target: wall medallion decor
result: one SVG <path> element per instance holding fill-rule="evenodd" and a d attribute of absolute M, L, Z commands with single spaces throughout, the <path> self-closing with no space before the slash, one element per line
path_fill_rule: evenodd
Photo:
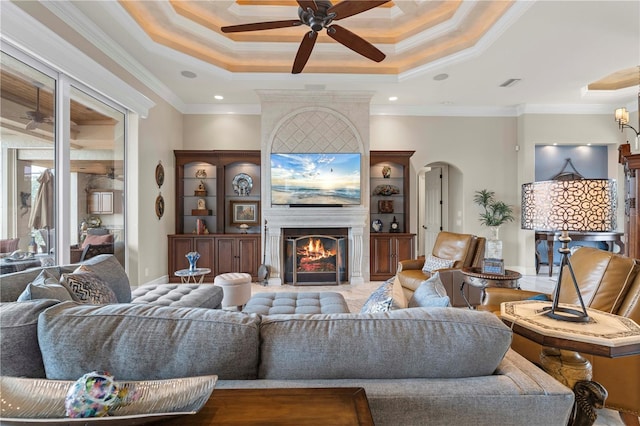
<path fill-rule="evenodd" d="M 161 161 L 159 161 L 157 166 L 156 167 L 155 172 L 155 176 L 156 184 L 157 184 L 159 188 L 163 185 L 165 176 L 164 172 L 164 168 Z"/>
<path fill-rule="evenodd" d="M 159 193 L 155 201 L 155 211 L 157 216 L 159 220 L 161 219 L 164 213 L 165 208 L 165 204 L 163 196 Z"/>
<path fill-rule="evenodd" d="M 243 173 L 238 173 L 234 178 L 232 182 L 234 192 L 240 196 L 249 196 L 252 189 L 253 183 L 251 176 L 247 174 Z"/>

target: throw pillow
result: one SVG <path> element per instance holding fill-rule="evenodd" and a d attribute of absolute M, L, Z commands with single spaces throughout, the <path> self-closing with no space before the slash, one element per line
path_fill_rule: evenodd
<path fill-rule="evenodd" d="M 402 308 L 402 301 L 398 302 L 398 300 L 394 299 L 394 286 L 395 278 L 390 278 L 371 294 L 361 310 L 361 313 L 370 313 L 383 312 Z M 404 294 L 401 298 L 404 299 Z"/>
<path fill-rule="evenodd" d="M 98 245 L 110 243 L 113 243 L 113 234 L 98 235 L 88 234 L 82 244 L 81 248 L 85 248 L 88 245 Z"/>
<path fill-rule="evenodd" d="M 53 299 L 61 301 L 68 301 L 73 300 L 68 290 L 63 286 L 58 283 L 58 279 L 46 270 L 42 270 L 40 274 L 30 283 L 27 286 L 17 299 L 18 302 L 41 299 Z"/>
<path fill-rule="evenodd" d="M 72 273 L 62 274 L 60 281 L 67 289 L 71 294 L 74 300 L 82 303 L 91 304 L 107 304 L 118 303 L 118 299 L 107 283 L 102 280 L 99 276 L 94 273 L 89 271 L 81 265 Z"/>
<path fill-rule="evenodd" d="M 431 273 L 436 270 L 440 269 L 451 268 L 455 262 L 455 260 L 444 259 L 431 255 L 429 255 L 425 260 L 424 266 L 423 266 L 422 270 L 427 273 Z"/>
<path fill-rule="evenodd" d="M 446 307 L 450 306 L 450 300 L 437 271 L 433 276 L 421 283 L 421 285 L 417 288 L 408 304 L 408 307 Z"/>

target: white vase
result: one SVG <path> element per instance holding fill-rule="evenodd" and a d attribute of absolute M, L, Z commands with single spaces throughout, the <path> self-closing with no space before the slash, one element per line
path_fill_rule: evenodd
<path fill-rule="evenodd" d="M 486 243 L 485 252 L 485 258 L 502 259 L 502 242 L 499 238 L 499 226 L 493 226 L 489 227 L 491 234 Z"/>

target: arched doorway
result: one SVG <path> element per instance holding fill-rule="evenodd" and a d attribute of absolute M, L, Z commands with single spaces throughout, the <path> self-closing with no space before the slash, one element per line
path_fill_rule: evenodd
<path fill-rule="evenodd" d="M 441 162 L 435 162 L 424 166 L 418 173 L 418 255 L 421 256 L 430 253 L 437 235 L 440 231 L 449 229 L 449 164 Z"/>

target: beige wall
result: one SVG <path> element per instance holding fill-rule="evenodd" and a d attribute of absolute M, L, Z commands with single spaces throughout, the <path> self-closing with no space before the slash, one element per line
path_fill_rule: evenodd
<path fill-rule="evenodd" d="M 551 115 L 525 114 L 518 117 L 439 117 L 371 116 L 371 150 L 416 150 L 411 162 L 411 232 L 417 232 L 417 178 L 420 168 L 432 163 L 440 162 L 450 164 L 450 191 L 449 230 L 487 236 L 489 231 L 478 222 L 479 208 L 472 202 L 474 191 L 486 188 L 495 191 L 498 198 L 515 206 L 518 217 L 520 213 L 520 185 L 532 181 L 534 176 L 534 145 L 551 143 L 570 144 L 594 143 L 610 145 L 609 168 L 612 177 L 622 180 L 622 169 L 617 164 L 617 146 L 625 140 L 618 130 L 610 115 Z M 184 149 L 260 149 L 260 117 L 252 115 L 184 115 Z M 534 274 L 533 231 L 522 231 L 518 220 L 502 227 L 500 236 L 503 241 L 506 267 L 530 274 Z"/>

